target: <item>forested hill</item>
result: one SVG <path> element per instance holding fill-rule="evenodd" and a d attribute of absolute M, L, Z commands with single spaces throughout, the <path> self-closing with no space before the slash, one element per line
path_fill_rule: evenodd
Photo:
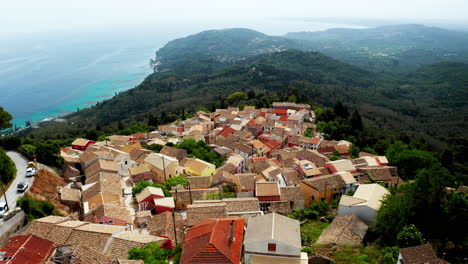
<path fill-rule="evenodd" d="M 293 49 L 305 51 L 318 51 L 342 61 L 376 72 L 382 72 L 405 73 L 416 70 L 420 67 L 443 61 L 455 61 L 468 63 L 468 33 L 454 31 L 420 25 L 395 25 L 366 29 L 333 29 L 316 32 L 301 32 L 289 33 L 281 37 L 268 35 L 248 29 L 236 29 L 210 30 L 171 41 L 157 52 L 158 70 L 174 69 L 189 64 L 198 63 L 200 59 L 209 60 L 211 65 L 204 70 L 212 70 L 255 55 Z"/>
<path fill-rule="evenodd" d="M 153 74 L 137 87 L 122 93 L 93 107 L 74 114 L 70 119 L 84 127 L 92 127 L 97 124 L 106 126 L 121 120 L 127 121 L 144 120 L 151 114 L 161 116 L 161 112 L 176 113 L 182 110 L 191 111 L 203 106 L 209 108 L 216 101 L 216 108 L 229 94 L 239 91 L 248 92 L 252 90 L 256 92 L 256 98 L 250 101 L 258 107 L 267 107 L 272 101 L 289 100 L 284 96 L 291 88 L 300 92 L 299 101 L 328 106 L 332 106 L 337 101 L 341 101 L 349 107 L 358 109 L 365 118 L 374 124 L 383 125 L 414 134 L 423 134 L 438 138 L 446 136 L 460 136 L 467 132 L 464 116 L 466 112 L 466 87 L 467 65 L 458 63 L 440 63 L 404 77 L 375 73 L 341 62 L 319 53 L 290 50 L 288 51 L 260 55 L 249 58 L 213 73 L 199 74 L 195 64 L 180 70 L 185 73 L 181 75 L 177 69 Z"/>
<path fill-rule="evenodd" d="M 189 62 L 197 61 L 201 59 L 206 60 L 210 57 L 216 61 L 229 64 L 236 61 L 252 56 L 267 53 L 276 52 L 288 49 L 303 49 L 301 42 L 280 37 L 273 37 L 253 30 L 242 28 L 234 28 L 232 29 L 210 30 L 171 41 L 157 51 L 156 56 L 158 64 L 159 62 L 158 70 L 174 69 L 180 67 Z"/>

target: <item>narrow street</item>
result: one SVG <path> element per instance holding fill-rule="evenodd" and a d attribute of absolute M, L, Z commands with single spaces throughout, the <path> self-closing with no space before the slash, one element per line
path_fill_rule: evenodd
<path fill-rule="evenodd" d="M 24 181 L 29 183 L 28 189 L 33 185 L 34 177 L 27 178 L 25 175 L 27 167 L 29 160 L 19 153 L 14 151 L 7 151 L 7 155 L 12 159 L 16 166 L 17 174 L 14 180 L 6 192 L 6 194 L 8 205 L 11 209 L 16 207 L 16 200 L 24 195 L 24 192 L 22 193 L 17 192 L 17 183 Z M 0 202 L 6 202 L 2 191 L 0 199 Z"/>

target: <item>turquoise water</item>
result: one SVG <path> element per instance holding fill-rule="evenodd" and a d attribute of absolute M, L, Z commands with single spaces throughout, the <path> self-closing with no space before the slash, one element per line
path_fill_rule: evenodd
<path fill-rule="evenodd" d="M 319 30 L 335 27 L 359 27 L 350 25 L 343 25 L 315 22 L 272 20 L 236 21 L 198 21 L 194 23 L 181 23 L 140 27 L 135 26 L 126 28 L 111 28 L 100 30 L 58 32 L 11 36 L 0 35 L 0 105 L 13 115 L 13 123 L 18 127 L 23 127 L 27 121 L 35 122 L 48 117 L 57 117 L 95 104 L 99 101 L 112 97 L 117 93 L 134 87 L 153 71 L 149 65 L 150 58 L 154 58 L 155 51 L 171 40 L 204 30 L 234 27 L 248 27 L 269 34 L 280 35 L 290 31 Z"/>
<path fill-rule="evenodd" d="M 149 59 L 154 57 L 154 52 L 167 41 L 161 34 L 152 34 L 148 35 L 144 32 L 120 32 L 116 31 L 103 33 L 95 32 L 62 33 L 57 35 L 23 36 L 15 40 L 0 41 L 0 105 L 12 114 L 14 118 L 13 123 L 19 127 L 24 126 L 27 121 L 35 122 L 48 117 L 55 117 L 93 105 L 97 102 L 112 97 L 117 93 L 134 87 L 143 81 L 146 76 L 152 72 L 149 63 Z"/>

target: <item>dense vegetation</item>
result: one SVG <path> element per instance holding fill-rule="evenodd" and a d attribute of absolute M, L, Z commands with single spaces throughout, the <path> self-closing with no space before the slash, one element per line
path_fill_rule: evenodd
<path fill-rule="evenodd" d="M 142 248 L 134 248 L 130 249 L 128 259 L 135 260 L 143 260 L 145 264 L 163 264 L 170 263 L 169 261 L 173 261 L 171 263 L 178 264 L 182 253 L 182 247 L 179 243 L 175 248 L 172 244 L 171 240 L 168 240 L 160 246 L 158 242 L 152 242 L 146 245 Z"/>
<path fill-rule="evenodd" d="M 55 206 L 47 201 L 36 200 L 36 199 L 27 196 L 23 196 L 17 200 L 17 206 L 21 208 L 24 212 L 26 216 L 25 220 L 29 222 L 33 220 L 51 215 L 53 215 L 55 210 Z"/>
<path fill-rule="evenodd" d="M 2 182 L 2 184 L 7 184 L 15 178 L 16 174 L 16 167 L 13 161 L 7 155 L 5 151 L 0 146 L 0 179 Z"/>
<path fill-rule="evenodd" d="M 226 159 L 220 155 L 216 153 L 211 151 L 211 149 L 205 142 L 201 140 L 197 142 L 194 138 L 188 138 L 174 146 L 178 148 L 187 150 L 187 157 L 200 159 L 216 165 L 216 167 L 220 167 L 224 161 Z"/>
<path fill-rule="evenodd" d="M 85 133 L 99 128 L 105 132 L 115 131 L 130 132 L 119 128 L 119 123 L 147 122 L 152 125 L 163 124 L 180 118 L 183 111 L 192 112 L 202 107 L 212 110 L 216 107 L 223 107 L 232 103 L 225 99 L 229 94 L 240 91 L 247 93 L 251 90 L 255 96 L 248 103 L 261 107 L 267 107 L 272 101 L 289 100 L 331 106 L 337 101 L 341 101 L 350 108 L 358 109 L 365 121 L 397 130 L 404 130 L 416 137 L 422 136 L 431 141 L 431 145 L 439 147 L 450 139 L 454 139 L 468 132 L 463 116 L 468 112 L 467 105 L 462 103 L 468 99 L 465 87 L 468 65 L 452 63 L 443 63 L 426 68 L 405 77 L 372 73 L 338 61 L 318 53 L 307 53 L 296 51 L 288 51 L 249 58 L 237 64 L 210 74 L 195 73 L 187 76 L 175 70 L 151 75 L 140 85 L 136 88 L 122 93 L 109 100 L 99 103 L 93 108 L 80 111 L 71 115 L 70 119 L 74 124 L 59 124 L 42 130 L 42 137 L 64 137 L 68 134 L 78 132 Z M 299 91 L 290 98 L 285 96 L 290 89 Z M 184 68 L 185 72 L 196 72 L 196 69 Z"/>
<path fill-rule="evenodd" d="M 330 29 L 325 31 L 311 32 L 296 32 L 286 34 L 285 38 L 304 41 L 303 45 L 311 46 L 315 50 L 349 63 L 362 67 L 379 71 L 404 73 L 409 71 L 413 71 L 422 66 L 448 60 L 464 62 L 468 62 L 468 34 L 439 28 L 420 25 L 392 25 L 374 28 L 360 29 Z"/>
<path fill-rule="evenodd" d="M 147 187 L 152 187 L 161 188 L 165 196 L 166 197 L 170 197 L 171 195 L 168 189 L 165 185 L 157 183 L 154 183 L 150 181 L 141 181 L 134 184 L 136 185 L 132 188 L 132 195 L 135 196 L 142 191 Z"/>

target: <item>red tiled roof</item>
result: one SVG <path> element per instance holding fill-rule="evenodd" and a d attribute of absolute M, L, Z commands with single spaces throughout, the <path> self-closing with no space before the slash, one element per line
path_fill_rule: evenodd
<path fill-rule="evenodd" d="M 264 117 L 266 116 L 266 112 L 260 112 L 259 116 Z"/>
<path fill-rule="evenodd" d="M 19 235 L 13 237 L 9 239 L 5 245 L 0 249 L 0 252 L 7 252 L 3 255 L 3 259 L 11 257 L 11 259 L 7 260 L 0 260 L 0 264 L 12 264 L 16 263 L 27 264 L 34 264 L 41 263 L 47 259 L 54 251 L 54 243 L 48 240 L 43 239 L 32 235 Z"/>
<path fill-rule="evenodd" d="M 282 143 L 274 140 L 270 140 L 266 142 L 265 145 L 272 150 L 280 146 L 281 144 Z"/>
<path fill-rule="evenodd" d="M 254 162 L 265 161 L 269 159 L 266 157 L 253 157 L 255 158 L 251 158 L 251 162 L 256 163 Z"/>
<path fill-rule="evenodd" d="M 237 264 L 240 263 L 241 255 L 241 250 L 243 242 L 245 219 L 239 218 L 227 218 L 223 219 L 217 218 L 212 218 L 201 222 L 188 230 L 183 245 L 183 250 L 180 264 L 193 263 L 233 263 Z"/>
<path fill-rule="evenodd" d="M 248 125 L 252 125 L 256 124 L 256 120 L 255 119 L 251 119 L 247 124 Z"/>
<path fill-rule="evenodd" d="M 217 136 L 221 136 L 226 137 L 231 134 L 235 132 L 235 130 L 233 128 L 229 127 L 224 127 L 217 135 Z"/>
<path fill-rule="evenodd" d="M 287 109 L 276 109 L 274 110 L 275 114 L 287 114 Z"/>
<path fill-rule="evenodd" d="M 311 143 L 315 145 L 316 145 L 320 142 L 321 138 L 319 137 L 314 137 L 313 136 L 312 141 Z"/>
<path fill-rule="evenodd" d="M 143 133 L 137 133 L 130 136 L 136 139 L 144 138 L 145 136 L 145 134 Z"/>
<path fill-rule="evenodd" d="M 284 115 L 280 117 L 279 121 L 287 121 L 288 120 L 288 116 L 286 115 Z"/>

